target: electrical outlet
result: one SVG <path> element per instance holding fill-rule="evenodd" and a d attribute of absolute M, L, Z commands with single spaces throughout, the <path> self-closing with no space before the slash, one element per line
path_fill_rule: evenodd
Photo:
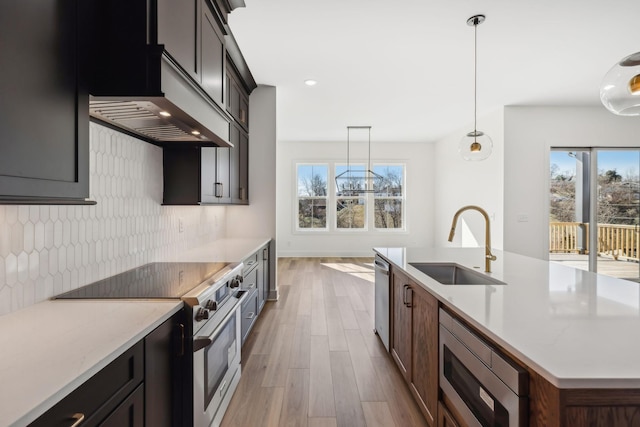
<path fill-rule="evenodd" d="M 184 272 L 181 270 L 179 273 L 179 285 L 182 285 L 183 284 L 184 276 Z"/>
<path fill-rule="evenodd" d="M 528 214 L 522 213 L 518 214 L 517 215 L 517 222 L 528 222 L 529 220 Z"/>
<path fill-rule="evenodd" d="M 183 220 L 184 219 L 180 218 L 178 220 L 179 229 L 179 233 L 183 233 L 184 231 L 184 225 Z"/>

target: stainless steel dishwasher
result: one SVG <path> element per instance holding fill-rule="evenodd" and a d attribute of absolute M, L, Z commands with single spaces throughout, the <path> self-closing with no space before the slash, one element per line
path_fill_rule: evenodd
<path fill-rule="evenodd" d="M 375 272 L 375 331 L 380 338 L 388 352 L 389 350 L 389 297 L 390 289 L 389 264 L 381 257 L 376 255 L 374 260 Z"/>

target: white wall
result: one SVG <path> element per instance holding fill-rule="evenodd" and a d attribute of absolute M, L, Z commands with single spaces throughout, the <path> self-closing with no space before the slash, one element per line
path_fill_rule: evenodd
<path fill-rule="evenodd" d="M 620 117 L 609 112 L 603 107 L 504 107 L 504 138 L 505 142 L 504 165 L 505 182 L 504 187 L 504 249 L 509 251 L 542 259 L 548 259 L 548 218 L 549 206 L 548 193 L 549 167 L 549 147 L 640 147 L 640 117 Z M 518 222 L 518 215 L 528 216 L 528 222 Z"/>
<path fill-rule="evenodd" d="M 435 207 L 434 236 L 434 246 L 440 247 L 455 246 L 483 246 L 485 237 L 485 223 L 483 217 L 478 212 L 468 211 L 462 214 L 456 228 L 456 233 L 453 243 L 449 243 L 447 240 L 453 216 L 458 209 L 466 205 L 476 205 L 487 211 L 491 220 L 491 229 L 492 247 L 499 249 L 503 248 L 503 185 L 504 179 L 503 168 L 504 148 L 503 131 L 504 123 L 503 110 L 499 109 L 485 116 L 478 118 L 478 129 L 490 136 L 493 142 L 493 152 L 488 159 L 481 161 L 465 161 L 458 152 L 459 141 L 474 127 L 470 124 L 435 143 L 435 155 L 436 160 L 434 169 L 435 189 L 435 196 L 433 203 Z"/>
<path fill-rule="evenodd" d="M 434 187 L 433 176 L 434 158 L 432 144 L 410 143 L 391 143 L 375 142 L 375 128 L 372 129 L 371 158 L 372 163 L 382 161 L 406 163 L 406 217 L 407 231 L 402 233 L 366 232 L 295 232 L 295 198 L 296 162 L 346 161 L 346 142 L 278 142 L 277 151 L 277 201 L 276 205 L 278 256 L 372 256 L 372 247 L 381 246 L 431 246 L 433 242 L 432 234 Z M 366 152 L 363 157 L 352 153 L 351 161 L 367 161 Z"/>
<path fill-rule="evenodd" d="M 227 208 L 215 206 L 208 207 L 162 206 L 163 181 L 161 148 L 152 145 L 91 122 L 90 127 L 90 197 L 98 203 L 94 206 L 17 205 L 0 205 L 0 315 L 40 302 L 52 296 L 93 282 L 158 259 L 165 259 L 190 247 L 224 237 Z"/>
<path fill-rule="evenodd" d="M 249 196 L 250 204 L 246 206 L 228 206 L 227 211 L 227 237 L 239 238 L 248 237 L 276 237 L 276 91 L 276 87 L 260 85 L 252 93 L 250 97 L 249 150 Z"/>

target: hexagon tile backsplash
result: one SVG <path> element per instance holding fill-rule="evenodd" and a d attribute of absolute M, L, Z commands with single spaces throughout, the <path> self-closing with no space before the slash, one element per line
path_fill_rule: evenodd
<path fill-rule="evenodd" d="M 165 258 L 198 244 L 224 237 L 226 214 L 226 207 L 186 207 L 162 206 L 163 179 L 162 170 L 162 149 L 97 124 L 90 123 L 90 197 L 98 202 L 96 206 L 0 205 L 0 315 L 28 306 L 64 292 L 161 258 Z"/>

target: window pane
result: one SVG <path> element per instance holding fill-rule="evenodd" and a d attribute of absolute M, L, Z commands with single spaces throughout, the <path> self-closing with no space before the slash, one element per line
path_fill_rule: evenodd
<path fill-rule="evenodd" d="M 366 185 L 364 177 L 366 169 L 364 165 L 360 164 L 350 164 L 348 168 L 347 165 L 336 165 L 336 176 L 337 194 L 338 196 L 351 195 L 350 191 L 361 191 L 366 189 Z"/>
<path fill-rule="evenodd" d="M 388 199 L 376 198 L 374 202 L 375 218 L 375 227 L 385 229 L 395 229 L 403 227 L 402 221 L 403 215 L 402 211 L 403 207 L 403 203 L 402 200 L 396 199 Z"/>
<path fill-rule="evenodd" d="M 298 199 L 298 227 L 306 229 L 321 229 L 326 228 L 326 199 Z"/>
<path fill-rule="evenodd" d="M 297 180 L 298 196 L 305 197 L 323 197 L 327 196 L 327 181 L 328 167 L 325 165 L 315 165 L 303 164 L 298 166 Z"/>
<path fill-rule="evenodd" d="M 376 181 L 374 188 L 376 197 L 386 197 L 393 196 L 398 197 L 402 196 L 403 188 L 403 181 L 404 173 L 402 165 L 375 165 L 373 168 L 373 172 L 383 177 L 382 181 Z"/>
<path fill-rule="evenodd" d="M 364 229 L 366 221 L 366 204 L 365 199 L 361 198 L 355 199 L 337 199 L 337 229 Z"/>

